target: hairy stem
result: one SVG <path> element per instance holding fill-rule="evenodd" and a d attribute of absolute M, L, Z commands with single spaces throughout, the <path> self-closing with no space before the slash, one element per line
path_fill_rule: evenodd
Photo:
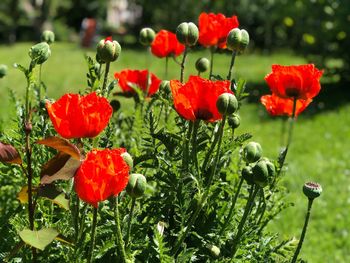
<path fill-rule="evenodd" d="M 131 230 L 132 219 L 135 206 L 136 202 L 136 198 L 132 198 L 132 202 L 131 207 L 129 214 L 127 229 L 126 237 L 125 246 L 128 247 L 130 238 Z"/>
<path fill-rule="evenodd" d="M 183 56 L 183 58 L 181 64 L 180 78 L 180 82 L 183 83 L 184 79 L 184 74 L 186 59 L 188 51 L 188 47 L 186 45 L 185 50 Z"/>
<path fill-rule="evenodd" d="M 95 244 L 96 231 L 97 219 L 98 208 L 95 208 L 94 206 L 93 213 L 93 218 L 91 232 L 91 237 L 90 246 L 88 254 L 87 262 L 90 263 L 92 262 L 93 256 L 93 252 Z"/>
<path fill-rule="evenodd" d="M 118 203 L 118 197 L 116 197 L 111 200 L 113 200 L 114 210 L 114 214 L 116 226 L 116 238 L 118 253 L 118 255 L 122 263 L 126 263 L 126 254 L 125 252 L 123 239 L 120 224 L 120 219 Z"/>
<path fill-rule="evenodd" d="M 210 64 L 209 79 L 213 76 L 212 75 L 213 70 L 214 58 L 215 48 L 211 48 L 210 51 Z"/>
<path fill-rule="evenodd" d="M 108 75 L 110 67 L 110 62 L 106 62 L 106 64 L 104 78 L 102 89 L 102 93 L 104 96 L 107 95 L 106 87 L 107 85 L 108 79 Z"/>
<path fill-rule="evenodd" d="M 230 82 L 231 78 L 231 77 L 234 65 L 236 55 L 236 51 L 233 51 L 232 54 L 231 61 L 228 74 L 227 76 L 227 80 L 229 80 Z"/>

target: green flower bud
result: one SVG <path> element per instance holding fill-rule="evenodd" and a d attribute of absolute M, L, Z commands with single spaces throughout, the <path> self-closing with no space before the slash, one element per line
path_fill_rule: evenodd
<path fill-rule="evenodd" d="M 315 182 L 308 182 L 304 184 L 303 189 L 303 193 L 310 199 L 314 199 L 320 196 L 322 192 L 322 188 L 321 185 Z"/>
<path fill-rule="evenodd" d="M 237 114 L 232 114 L 228 119 L 228 123 L 232 129 L 235 129 L 239 127 L 240 125 L 240 116 Z"/>
<path fill-rule="evenodd" d="M 206 245 L 207 249 L 209 250 L 212 257 L 217 258 L 219 257 L 221 253 L 220 248 L 214 245 L 210 244 L 207 244 L 209 245 Z"/>
<path fill-rule="evenodd" d="M 260 144 L 255 142 L 250 142 L 244 147 L 243 152 L 243 159 L 248 163 L 252 163 L 257 161 L 261 158 L 262 154 L 262 148 Z"/>
<path fill-rule="evenodd" d="M 49 57 L 51 55 L 51 51 L 49 45 L 45 42 L 41 42 L 31 47 L 29 51 L 29 55 L 32 60 L 35 64 L 41 64 L 45 62 Z"/>
<path fill-rule="evenodd" d="M 143 28 L 140 32 L 139 39 L 140 43 L 145 46 L 150 46 L 153 41 L 155 37 L 155 33 L 153 29 L 149 28 Z"/>
<path fill-rule="evenodd" d="M 191 22 L 187 23 L 188 22 L 183 22 L 177 27 L 176 32 L 176 36 L 179 42 L 187 46 L 193 46 L 196 44 L 199 37 L 199 32 L 198 28 L 195 24 Z"/>
<path fill-rule="evenodd" d="M 52 31 L 48 30 L 46 30 L 42 32 L 41 39 L 42 42 L 45 42 L 49 44 L 53 43 L 55 40 L 55 35 Z"/>
<path fill-rule="evenodd" d="M 227 47 L 228 49 L 233 51 L 244 52 L 249 43 L 249 35 L 247 31 L 243 29 L 241 30 L 237 28 L 233 28 L 229 33 L 227 37 Z"/>
<path fill-rule="evenodd" d="M 110 38 L 106 38 L 105 40 L 101 40 L 97 45 L 97 54 L 96 58 L 98 62 L 102 61 L 106 63 L 116 61 L 119 56 L 121 52 L 121 48 L 120 44 L 116 41 L 112 41 L 112 39 Z"/>
<path fill-rule="evenodd" d="M 275 171 L 275 168 L 273 164 L 269 161 L 265 159 L 262 159 L 256 163 L 253 167 L 252 170 L 254 183 L 258 184 L 260 187 L 264 187 L 268 185 L 274 175 Z"/>
<path fill-rule="evenodd" d="M 243 179 L 250 185 L 252 185 L 254 183 L 253 176 L 252 167 L 250 166 L 245 166 L 242 170 L 241 174 L 242 174 Z"/>
<path fill-rule="evenodd" d="M 234 95 L 230 93 L 222 93 L 218 98 L 216 104 L 218 111 L 223 115 L 231 114 L 235 112 L 238 108 L 238 102 L 235 96 L 236 95 Z"/>
<path fill-rule="evenodd" d="M 113 109 L 113 113 L 117 112 L 120 108 L 121 106 L 120 102 L 117 100 L 112 100 L 110 103 L 110 104 Z"/>
<path fill-rule="evenodd" d="M 170 82 L 166 80 L 164 80 L 160 83 L 159 90 L 163 91 L 167 91 L 170 92 Z"/>
<path fill-rule="evenodd" d="M 207 71 L 209 69 L 210 65 L 210 61 L 206 58 L 202 57 L 204 58 L 199 58 L 196 62 L 195 64 L 196 70 L 202 73 Z"/>
<path fill-rule="evenodd" d="M 2 64 L 0 64 L 0 78 L 4 78 L 2 77 L 6 76 L 8 69 L 8 67 L 6 65 Z"/>
<path fill-rule="evenodd" d="M 130 172 L 133 168 L 133 159 L 129 153 L 127 152 L 123 152 L 125 153 L 121 154 L 122 157 L 129 167 L 130 168 Z"/>
<path fill-rule="evenodd" d="M 131 174 L 129 177 L 128 185 L 126 186 L 126 190 L 129 195 L 134 198 L 138 198 L 142 196 L 144 193 L 146 189 L 147 182 L 145 177 L 141 174 Z"/>

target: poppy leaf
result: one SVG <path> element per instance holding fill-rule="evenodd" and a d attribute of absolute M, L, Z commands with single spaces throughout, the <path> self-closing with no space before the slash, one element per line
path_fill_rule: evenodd
<path fill-rule="evenodd" d="M 40 144 L 53 148 L 61 152 L 65 153 L 69 155 L 73 158 L 77 160 L 80 160 L 82 156 L 81 155 L 80 150 L 75 145 L 71 143 L 67 140 L 59 137 L 53 136 L 40 140 L 38 140 L 37 143 Z"/>
<path fill-rule="evenodd" d="M 79 161 L 73 158 L 68 155 L 63 153 L 60 153 L 46 163 L 43 167 L 43 168 L 41 172 L 41 184 L 49 184 L 57 180 L 68 180 L 73 177 L 76 171 L 79 167 L 81 165 L 81 161 L 79 159 Z"/>
<path fill-rule="evenodd" d="M 22 240 L 27 244 L 38 249 L 43 250 L 44 250 L 46 246 L 52 242 L 58 235 L 58 231 L 52 228 L 47 228 L 36 231 L 34 231 L 27 229 L 25 229 L 19 232 L 19 234 Z"/>
<path fill-rule="evenodd" d="M 6 163 L 18 164 L 18 165 L 22 164 L 22 161 L 20 156 L 17 150 L 12 145 L 0 142 L 0 161 Z"/>

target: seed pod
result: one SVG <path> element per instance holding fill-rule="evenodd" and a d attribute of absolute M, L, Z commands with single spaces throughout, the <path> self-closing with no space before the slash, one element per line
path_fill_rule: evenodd
<path fill-rule="evenodd" d="M 235 129 L 239 127 L 240 125 L 240 116 L 237 114 L 232 114 L 228 119 L 228 123 L 232 129 Z"/>
<path fill-rule="evenodd" d="M 207 71 L 208 70 L 210 66 L 210 62 L 207 58 L 203 57 L 197 60 L 195 64 L 196 70 L 202 73 Z"/>
<path fill-rule="evenodd" d="M 315 182 L 308 182 L 304 184 L 303 189 L 303 193 L 310 199 L 314 199 L 320 196 L 322 192 L 322 186 L 319 184 Z"/>
<path fill-rule="evenodd" d="M 247 184 L 251 185 L 254 184 L 252 169 L 252 167 L 250 166 L 245 166 L 242 170 L 241 174 L 242 174 L 243 179 L 247 182 Z"/>
<path fill-rule="evenodd" d="M 188 22 L 183 22 L 177 27 L 176 32 L 176 36 L 179 42 L 187 46 L 193 46 L 196 44 L 199 37 L 199 32 L 198 28 L 195 24 L 191 22 L 187 23 Z"/>
<path fill-rule="evenodd" d="M 109 37 L 104 40 L 101 40 L 97 45 L 97 54 L 96 58 L 98 62 L 102 61 L 106 63 L 116 61 L 119 56 L 121 52 L 121 48 L 120 44 L 116 41 L 115 40 L 113 41 L 111 37 Z"/>
<path fill-rule="evenodd" d="M 233 94 L 229 93 L 222 93 L 218 98 L 216 104 L 218 111 L 223 115 L 231 114 L 235 112 L 238 108 L 238 102 L 236 98 Z"/>
<path fill-rule="evenodd" d="M 39 65 L 43 63 L 48 59 L 51 54 L 51 51 L 49 45 L 45 42 L 41 42 L 31 47 L 29 51 L 29 55 L 32 60 L 35 64 L 39 64 Z"/>
<path fill-rule="evenodd" d="M 49 44 L 53 43 L 55 40 L 55 35 L 52 31 L 48 30 L 44 30 L 46 31 L 43 31 L 41 37 L 41 41 L 45 42 Z"/>
<path fill-rule="evenodd" d="M 229 33 L 227 37 L 227 47 L 228 49 L 233 51 L 244 52 L 249 43 L 249 35 L 247 31 L 243 29 L 241 30 L 237 28 L 233 28 Z"/>
<path fill-rule="evenodd" d="M 275 168 L 273 164 L 268 160 L 264 159 L 262 159 L 256 163 L 253 167 L 252 170 L 254 183 L 258 184 L 260 187 L 264 187 L 268 185 L 274 175 Z"/>
<path fill-rule="evenodd" d="M 243 152 L 243 159 L 248 163 L 252 163 L 257 161 L 261 158 L 262 154 L 262 148 L 260 144 L 256 142 L 250 142 L 244 147 Z"/>
<path fill-rule="evenodd" d="M 141 174 L 131 174 L 129 177 L 128 185 L 126 186 L 126 190 L 129 195 L 134 198 L 138 198 L 142 196 L 144 193 L 146 189 L 147 183 L 146 178 Z"/>
<path fill-rule="evenodd" d="M 139 36 L 139 40 L 142 45 L 146 46 L 150 46 L 153 41 L 155 37 L 155 33 L 153 29 L 149 28 L 143 28 L 140 32 Z"/>
<path fill-rule="evenodd" d="M 2 77 L 6 76 L 8 68 L 6 65 L 2 64 L 0 64 L 0 78 L 4 78 Z"/>
<path fill-rule="evenodd" d="M 123 152 L 125 153 L 121 154 L 122 157 L 129 167 L 130 168 L 130 172 L 133 168 L 133 159 L 129 153 L 127 152 Z"/>

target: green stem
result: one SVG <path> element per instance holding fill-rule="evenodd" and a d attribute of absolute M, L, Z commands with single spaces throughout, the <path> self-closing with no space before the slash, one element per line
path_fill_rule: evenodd
<path fill-rule="evenodd" d="M 215 48 L 211 48 L 210 51 L 210 64 L 209 79 L 210 79 L 212 75 L 213 69 L 214 60 L 214 56 Z"/>
<path fill-rule="evenodd" d="M 187 171 L 188 170 L 189 156 L 189 139 L 192 133 L 193 127 L 193 122 L 191 121 L 189 121 L 189 124 L 187 133 L 186 137 L 184 134 L 183 143 L 183 152 L 182 157 L 183 155 L 182 162 L 182 169 L 183 171 Z"/>
<path fill-rule="evenodd" d="M 91 237 L 90 246 L 88 254 L 87 262 L 90 263 L 92 262 L 93 256 L 93 252 L 95 244 L 96 231 L 97 219 L 98 208 L 95 208 L 94 206 L 93 213 L 93 218 L 92 222 Z"/>
<path fill-rule="evenodd" d="M 184 79 L 184 74 L 186 59 L 188 51 L 188 47 L 186 45 L 185 50 L 183 56 L 183 58 L 181 64 L 180 78 L 180 82 L 183 83 Z"/>
<path fill-rule="evenodd" d="M 292 260 L 291 263 L 295 263 L 297 260 L 299 254 L 302 247 L 305 236 L 307 229 L 310 216 L 311 212 L 312 205 L 313 203 L 313 199 L 309 199 L 308 202 L 307 213 L 306 215 L 304 224 L 301 235 L 297 248 L 295 252 Z"/>
<path fill-rule="evenodd" d="M 41 78 L 42 80 L 42 64 L 40 64 L 39 71 L 39 88 L 38 92 L 39 102 L 41 101 L 41 95 L 42 83 Z"/>
<path fill-rule="evenodd" d="M 252 185 L 249 191 L 249 195 L 244 211 L 244 213 L 240 221 L 238 228 L 237 233 L 234 239 L 232 253 L 232 261 L 230 262 L 233 262 L 235 254 L 237 251 L 238 247 L 243 231 L 244 226 L 249 215 L 251 211 L 252 206 L 254 201 L 254 199 L 259 189 L 256 185 L 254 190 L 254 185 Z"/>
<path fill-rule="evenodd" d="M 166 80 L 168 77 L 168 63 L 169 59 L 170 58 L 166 57 L 165 62 L 165 68 L 164 79 Z"/>
<path fill-rule="evenodd" d="M 208 150 L 204 160 L 202 164 L 202 171 L 205 171 L 207 169 L 207 165 L 211 156 L 218 141 L 219 137 L 220 136 L 216 136 L 215 135 L 214 140 L 211 145 L 209 150 Z M 215 131 L 215 128 L 214 129 Z"/>
<path fill-rule="evenodd" d="M 194 123 L 193 127 L 192 140 L 192 159 L 194 163 L 197 172 L 199 175 L 199 169 L 197 155 L 197 137 L 198 129 L 200 124 L 200 120 L 196 120 Z"/>
<path fill-rule="evenodd" d="M 107 95 L 106 86 L 107 86 L 108 76 L 109 71 L 110 67 L 110 62 L 107 62 L 106 65 L 105 71 L 103 84 L 102 89 L 102 93 L 104 96 Z"/>
<path fill-rule="evenodd" d="M 125 246 L 128 247 L 129 243 L 130 236 L 131 232 L 131 227 L 133 214 L 136 202 L 136 198 L 132 198 L 132 202 L 131 207 L 129 214 L 127 229 L 126 239 Z"/>
<path fill-rule="evenodd" d="M 201 72 L 199 71 L 197 71 L 197 76 L 200 76 Z"/>
<path fill-rule="evenodd" d="M 206 190 L 201 197 L 197 207 L 187 224 L 186 223 L 185 231 L 180 234 L 178 239 L 174 247 L 173 253 L 176 255 L 181 246 L 183 242 L 187 236 L 192 226 L 196 220 L 201 210 L 204 206 L 208 198 L 210 191 L 210 186 L 214 177 L 216 170 L 217 165 L 220 155 L 221 145 L 224 128 L 226 120 L 226 115 L 224 115 L 223 119 L 220 125 L 218 133 L 215 135 L 220 138 L 218 138 L 218 145 L 215 159 L 213 168 L 209 178 Z"/>
<path fill-rule="evenodd" d="M 122 263 L 126 263 L 126 254 L 125 252 L 123 239 L 120 224 L 118 202 L 118 197 L 115 197 L 115 200 L 113 197 L 114 207 L 114 214 L 116 226 L 116 239 L 118 252 L 118 256 L 119 256 Z"/>
<path fill-rule="evenodd" d="M 234 65 L 236 55 L 236 51 L 233 51 L 232 54 L 231 61 L 228 74 L 227 79 L 228 80 L 230 81 L 231 79 L 232 72 Z"/>
<path fill-rule="evenodd" d="M 226 229 L 226 228 L 232 220 L 232 218 L 234 210 L 239 194 L 244 181 L 243 177 L 241 175 L 238 185 L 237 189 L 234 196 L 233 197 L 231 206 L 227 217 L 219 233 L 219 237 L 221 237 L 224 232 Z"/>

